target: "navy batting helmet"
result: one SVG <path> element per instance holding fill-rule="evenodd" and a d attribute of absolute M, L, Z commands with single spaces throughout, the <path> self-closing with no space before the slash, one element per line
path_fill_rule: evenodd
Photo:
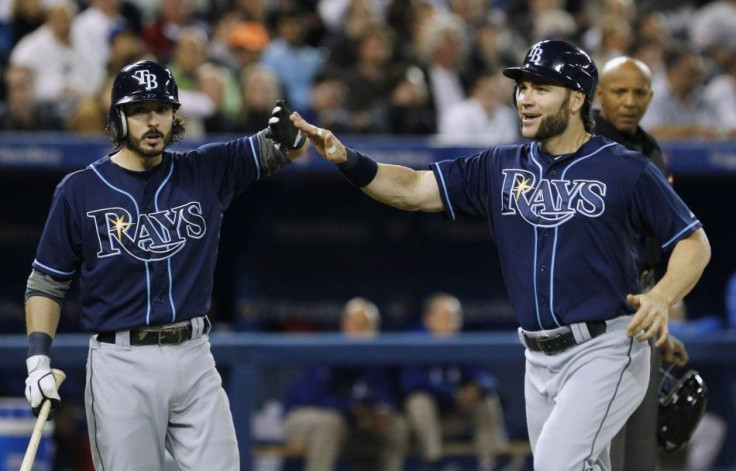
<path fill-rule="evenodd" d="M 533 45 L 527 53 L 522 66 L 506 68 L 503 72 L 504 75 L 518 82 L 525 73 L 560 83 L 569 88 L 583 92 L 588 100 L 593 101 L 598 79 L 597 67 L 589 55 L 579 48 L 569 43 L 559 40 L 545 40 Z"/>
<path fill-rule="evenodd" d="M 702 418 L 707 405 L 707 388 L 701 376 L 695 370 L 690 370 L 679 379 L 673 376 L 667 371 L 660 369 L 663 376 L 662 385 L 659 392 L 659 403 L 657 437 L 660 447 L 667 451 L 673 451 L 679 449 L 689 441 Z"/>
<path fill-rule="evenodd" d="M 108 116 L 109 122 L 115 129 L 119 138 L 124 137 L 127 133 L 127 127 L 125 115 L 122 109 L 122 104 L 145 101 L 157 101 L 171 103 L 175 109 L 179 109 L 178 89 L 173 76 L 167 68 L 153 61 L 143 60 L 127 66 L 120 70 L 114 81 L 111 94 L 111 104 Z"/>

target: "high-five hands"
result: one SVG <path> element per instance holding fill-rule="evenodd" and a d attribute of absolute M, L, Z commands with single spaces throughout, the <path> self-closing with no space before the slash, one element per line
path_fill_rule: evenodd
<path fill-rule="evenodd" d="M 298 112 L 293 112 L 290 117 L 291 122 L 312 141 L 319 154 L 323 156 L 328 161 L 334 164 L 343 164 L 347 159 L 347 152 L 345 147 L 331 131 L 317 127 L 309 123 L 300 116 Z"/>

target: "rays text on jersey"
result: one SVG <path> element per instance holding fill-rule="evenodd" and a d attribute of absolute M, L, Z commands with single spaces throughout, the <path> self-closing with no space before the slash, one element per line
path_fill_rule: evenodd
<path fill-rule="evenodd" d="M 533 172 L 520 169 L 503 169 L 504 175 L 502 201 L 503 201 L 502 216 L 519 215 L 530 224 L 541 227 L 556 227 L 578 214 L 588 217 L 597 217 L 605 211 L 605 202 L 606 186 L 603 182 L 592 180 L 537 179 Z"/>
<path fill-rule="evenodd" d="M 121 249 L 138 260 L 153 261 L 166 259 L 182 249 L 189 239 L 199 239 L 205 234 L 206 226 L 199 202 L 191 202 L 169 209 L 138 215 L 134 221 L 129 211 L 120 207 L 104 208 L 87 212 L 87 216 L 95 224 L 99 245 L 98 258 L 120 255 Z"/>

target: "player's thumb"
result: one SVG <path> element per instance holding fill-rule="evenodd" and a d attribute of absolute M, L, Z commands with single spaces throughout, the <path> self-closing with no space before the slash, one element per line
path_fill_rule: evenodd
<path fill-rule="evenodd" d="M 640 307 L 640 305 L 639 296 L 637 295 L 628 294 L 627 297 L 627 302 L 631 305 L 636 308 Z"/>

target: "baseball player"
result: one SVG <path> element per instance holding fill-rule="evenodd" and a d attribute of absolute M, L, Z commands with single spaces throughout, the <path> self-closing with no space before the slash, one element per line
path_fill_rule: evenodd
<path fill-rule="evenodd" d="M 596 94 L 601 110 L 594 110 L 595 126 L 596 133 L 622 144 L 628 149 L 640 152 L 654 163 L 663 175 L 667 175 L 663 154 L 655 139 L 638 126 L 653 96 L 651 88 L 651 72 L 648 66 L 641 61 L 624 56 L 609 60 L 602 68 Z M 612 470 L 617 471 L 632 469 L 651 471 L 657 469 L 658 454 L 657 429 L 657 415 L 659 407 L 658 394 L 662 380 L 660 372 L 663 356 L 666 362 L 684 366 L 689 358 L 682 342 L 671 335 L 659 348 L 652 349 L 652 353 L 649 384 L 644 400 L 613 440 L 611 446 Z M 661 258 L 661 250 L 655 238 L 650 235 L 642 235 L 639 249 L 641 266 L 640 289 L 645 292 L 654 285 L 654 271 Z"/>
<path fill-rule="evenodd" d="M 309 136 L 322 156 L 336 164 L 349 180 L 377 201 L 405 210 L 443 212 L 450 221 L 467 215 L 486 218 L 497 246 L 508 293 L 520 326 L 519 338 L 526 347 L 525 395 L 527 423 L 536 471 L 610 470 L 609 443 L 643 399 L 649 377 L 650 349 L 647 339 L 657 336 L 657 347 L 668 339 L 668 307 L 682 299 L 697 282 L 710 257 L 710 247 L 700 223 L 648 159 L 605 138 L 594 135 L 591 108 L 597 81 L 597 67 L 586 53 L 572 44 L 556 40 L 538 42 L 528 52 L 521 66 L 504 69 L 504 74 L 516 82 L 514 95 L 522 136 L 532 142 L 492 147 L 470 157 L 433 163 L 430 170 L 419 171 L 396 165 L 379 164 L 359 152 L 347 148 L 330 132 L 307 123 L 295 112 L 290 119 Z M 672 249 L 666 273 L 649 292 L 640 293 L 636 246 L 639 233 L 653 233 L 666 251 Z"/>
<path fill-rule="evenodd" d="M 60 305 L 74 276 L 80 279 L 80 323 L 83 330 L 91 333 L 87 363 L 85 399 L 89 436 L 94 465 L 97 470 L 163 470 L 166 448 L 182 470 L 239 470 L 238 448 L 229 404 L 211 354 L 208 337 L 213 275 L 222 216 L 232 199 L 253 183 L 274 172 L 305 152 L 308 145 L 288 119 L 287 107 L 278 102 L 268 129 L 251 136 L 204 146 L 188 152 L 171 152 L 166 147 L 182 138 L 185 128 L 179 113 L 178 88 L 169 70 L 153 61 L 140 61 L 125 67 L 115 76 L 107 129 L 116 150 L 81 170 L 67 175 L 57 187 L 27 285 L 26 314 L 29 348 L 27 363 L 26 395 L 36 415 L 44 401 L 49 400 L 55 410 L 61 401 L 50 371 L 50 348 L 60 316 Z"/>

